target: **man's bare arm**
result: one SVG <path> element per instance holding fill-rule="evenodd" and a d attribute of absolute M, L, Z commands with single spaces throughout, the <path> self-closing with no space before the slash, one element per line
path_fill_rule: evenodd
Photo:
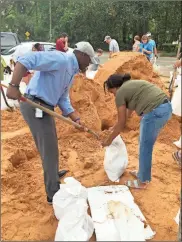
<path fill-rule="evenodd" d="M 109 53 L 109 57 L 110 59 L 113 53 L 111 50 Z"/>
<path fill-rule="evenodd" d="M 20 98 L 21 96 L 21 94 L 19 90 L 19 85 L 21 81 L 25 74 L 26 74 L 27 70 L 21 63 L 17 62 L 13 73 L 12 81 L 10 82 L 10 86 L 8 87 L 6 95 L 8 98 L 16 100 Z"/>
<path fill-rule="evenodd" d="M 155 46 L 154 51 L 155 56 L 157 56 L 157 48 Z"/>

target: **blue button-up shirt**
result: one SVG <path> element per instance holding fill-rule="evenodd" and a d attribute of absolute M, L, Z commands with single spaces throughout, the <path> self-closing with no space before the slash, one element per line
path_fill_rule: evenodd
<path fill-rule="evenodd" d="M 72 84 L 74 75 L 79 72 L 79 67 L 78 62 L 73 52 L 68 54 L 58 51 L 36 52 L 30 53 L 18 58 L 17 62 L 19 62 L 29 70 L 36 70 L 35 74 L 30 81 L 28 85 L 25 93 L 39 98 L 44 101 L 48 104 L 54 106 L 59 106 L 62 111 L 63 115 L 66 116 L 74 111 L 70 101 L 69 94 L 69 90 Z"/>

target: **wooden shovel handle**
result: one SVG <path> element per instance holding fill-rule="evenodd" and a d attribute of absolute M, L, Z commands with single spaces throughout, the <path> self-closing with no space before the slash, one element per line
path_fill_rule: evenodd
<path fill-rule="evenodd" d="M 33 107 L 38 108 L 52 116 L 57 118 L 63 121 L 64 122 L 74 126 L 75 127 L 79 129 L 81 128 L 81 126 L 75 122 L 67 118 L 66 118 L 63 116 L 39 104 L 34 102 L 27 98 L 22 95 L 20 98 L 21 101 L 26 102 L 33 106 Z M 89 129 L 88 128 L 87 132 L 93 135 L 98 139 L 99 138 L 98 134 L 97 134 L 93 131 Z M 4 87 L 7 88 L 9 88 L 6 85 L 2 84 L 0 85 Z"/>

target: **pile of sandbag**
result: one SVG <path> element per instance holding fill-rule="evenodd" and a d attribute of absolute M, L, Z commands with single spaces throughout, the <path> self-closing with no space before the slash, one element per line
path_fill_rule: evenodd
<path fill-rule="evenodd" d="M 54 212 L 56 217 L 59 221 L 55 237 L 55 241 L 88 241 L 91 237 L 93 233 L 94 229 L 93 221 L 87 212 L 88 208 L 87 201 L 87 189 L 81 185 L 81 183 L 71 177 L 64 179 L 65 184 L 60 184 L 60 190 L 54 195 L 53 200 L 53 204 Z"/>

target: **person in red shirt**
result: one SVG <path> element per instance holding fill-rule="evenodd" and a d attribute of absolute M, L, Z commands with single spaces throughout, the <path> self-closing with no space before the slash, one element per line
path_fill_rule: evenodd
<path fill-rule="evenodd" d="M 62 33 L 56 41 L 56 50 L 64 52 L 67 52 L 68 50 L 68 35 L 66 33 Z"/>

